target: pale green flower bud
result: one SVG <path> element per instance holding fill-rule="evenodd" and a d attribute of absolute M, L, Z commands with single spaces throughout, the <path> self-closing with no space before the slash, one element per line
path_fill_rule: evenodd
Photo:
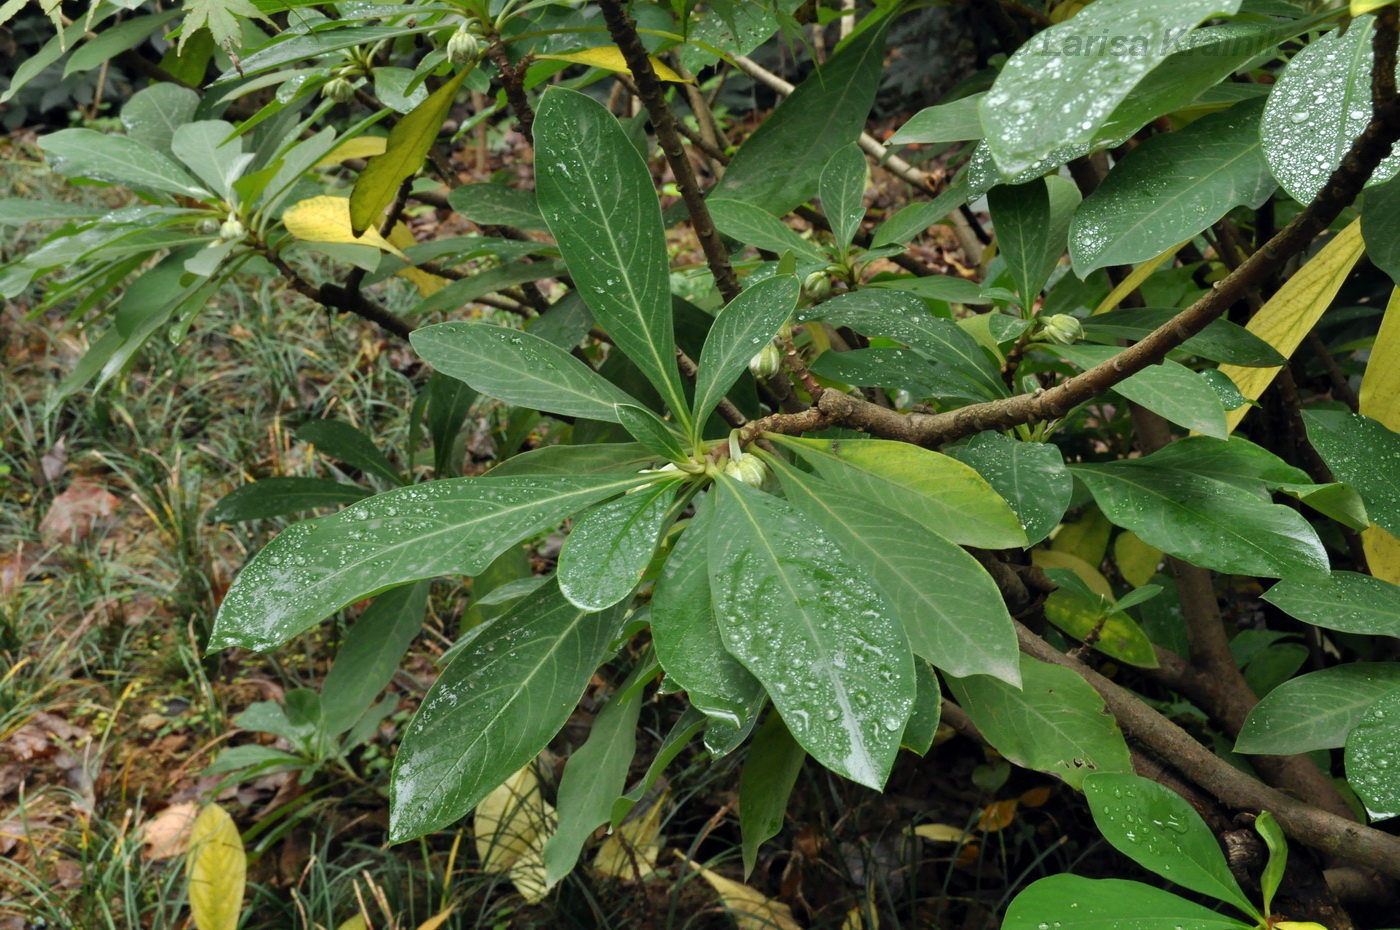
<path fill-rule="evenodd" d="M 476 63 L 479 59 L 482 51 L 480 38 L 464 25 L 448 41 L 446 47 L 446 54 L 449 61 L 457 65 L 468 65 Z"/>
<path fill-rule="evenodd" d="M 742 454 L 739 458 L 730 460 L 725 468 L 725 473 L 736 480 L 757 488 L 763 487 L 767 482 L 770 476 L 769 470 L 765 464 L 755 456 Z"/>
<path fill-rule="evenodd" d="M 355 89 L 353 83 L 343 76 L 337 76 L 326 82 L 322 88 L 322 95 L 327 98 L 337 103 L 347 103 L 353 99 Z"/>
<path fill-rule="evenodd" d="M 212 236 L 218 234 L 220 230 L 220 222 L 211 217 L 201 220 L 197 228 L 198 234 L 206 236 Z"/>
<path fill-rule="evenodd" d="M 245 228 L 239 219 L 231 213 L 224 222 L 219 226 L 219 238 L 226 241 L 242 239 L 245 234 Z"/>
<path fill-rule="evenodd" d="M 751 359 L 748 367 L 753 376 L 760 379 L 765 379 L 776 375 L 781 369 L 781 354 L 777 346 L 770 342 L 756 354 Z"/>
<path fill-rule="evenodd" d="M 1083 333 L 1082 325 L 1078 319 L 1068 314 L 1056 314 L 1042 320 L 1042 328 L 1043 337 L 1048 341 L 1064 345 L 1069 345 L 1074 343 L 1082 337 Z"/>
<path fill-rule="evenodd" d="M 802 292 L 804 297 L 813 302 L 819 302 L 825 300 L 831 293 L 831 278 L 827 272 L 818 270 L 809 274 L 802 285 Z"/>

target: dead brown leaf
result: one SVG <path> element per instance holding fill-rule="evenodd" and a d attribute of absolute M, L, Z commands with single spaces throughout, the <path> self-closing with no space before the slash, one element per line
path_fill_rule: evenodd
<path fill-rule="evenodd" d="M 91 535 L 100 522 L 115 514 L 122 501 L 108 490 L 105 485 L 91 478 L 78 477 L 56 497 L 40 524 L 40 533 L 46 545 L 50 547 L 67 544 L 75 544 Z"/>
<path fill-rule="evenodd" d="M 66 446 L 66 436 L 58 438 L 60 439 L 40 458 L 40 474 L 43 485 L 53 485 L 66 473 L 68 464 L 68 454 Z"/>
<path fill-rule="evenodd" d="M 199 804 L 192 801 L 173 805 L 165 808 L 144 824 L 142 831 L 143 854 L 146 859 L 151 861 L 168 859 L 182 854 L 187 850 L 193 823 L 199 812 Z"/>

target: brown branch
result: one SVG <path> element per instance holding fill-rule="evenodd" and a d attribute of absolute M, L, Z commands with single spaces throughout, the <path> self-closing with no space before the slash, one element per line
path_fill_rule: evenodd
<path fill-rule="evenodd" d="M 666 101 L 664 88 L 656 74 L 633 21 L 620 0 L 599 0 L 611 36 L 627 62 L 640 97 L 647 110 L 659 144 L 674 175 L 678 189 L 686 205 L 692 227 L 700 243 L 710 270 L 726 303 L 737 297 L 741 289 L 707 206 L 678 128 L 678 121 Z"/>
<path fill-rule="evenodd" d="M 508 103 L 516 115 L 522 135 L 529 142 L 533 143 L 532 128 L 535 114 L 523 87 L 524 79 L 524 68 L 511 65 L 504 45 L 496 35 L 489 38 L 486 54 L 496 65 L 501 74 L 503 87 Z"/>
<path fill-rule="evenodd" d="M 330 309 L 343 313 L 351 313 L 374 323 L 386 332 L 406 341 L 414 328 L 403 320 L 360 295 L 352 295 L 339 286 L 328 284 L 317 287 L 304 279 L 280 256 L 269 254 L 268 259 L 278 270 L 294 290 Z"/>

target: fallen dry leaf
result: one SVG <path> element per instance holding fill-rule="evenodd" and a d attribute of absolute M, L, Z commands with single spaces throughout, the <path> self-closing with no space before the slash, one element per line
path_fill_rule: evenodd
<path fill-rule="evenodd" d="M 199 804 L 195 802 L 182 802 L 165 808 L 144 824 L 142 831 L 143 854 L 146 859 L 152 861 L 168 859 L 183 854 L 188 848 L 193 824 L 199 812 Z"/>
<path fill-rule="evenodd" d="M 40 460 L 40 471 L 43 485 L 54 485 L 67 472 L 68 458 L 66 443 L 66 436 L 59 438 L 57 442 L 47 451 L 43 454 Z"/>
<path fill-rule="evenodd" d="M 7 596 L 19 589 L 29 574 L 42 560 L 43 554 L 37 545 L 24 546 L 22 543 L 19 549 L 8 554 L 0 555 L 0 596 Z"/>
<path fill-rule="evenodd" d="M 91 535 L 98 523 L 112 516 L 121 504 L 121 499 L 107 490 L 106 486 L 90 478 L 78 477 L 56 497 L 40 524 L 40 532 L 45 544 L 50 547 L 67 544 L 75 544 Z"/>

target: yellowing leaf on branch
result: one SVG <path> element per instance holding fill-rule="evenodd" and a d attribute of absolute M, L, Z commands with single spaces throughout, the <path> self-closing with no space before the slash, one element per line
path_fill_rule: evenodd
<path fill-rule="evenodd" d="M 1376 420 L 1390 430 L 1400 432 L 1400 287 L 1392 292 L 1361 383 L 1359 413 Z M 1373 523 L 1361 536 L 1371 575 L 1400 586 L 1400 540 Z"/>
<path fill-rule="evenodd" d="M 1161 550 L 1146 544 L 1133 532 L 1123 531 L 1114 540 L 1114 559 L 1120 573 L 1133 587 L 1140 587 L 1148 583 L 1155 574 L 1164 554 Z"/>
<path fill-rule="evenodd" d="M 449 281 L 442 277 L 410 265 L 395 273 L 414 283 L 421 297 L 426 297 L 441 290 L 448 285 Z M 413 235 L 403 223 L 397 223 L 390 232 L 389 240 L 392 245 L 401 249 L 405 249 L 417 244 Z"/>
<path fill-rule="evenodd" d="M 247 860 L 240 835 L 230 816 L 218 804 L 209 804 L 197 817 L 191 831 L 186 869 L 189 884 L 188 897 L 192 919 L 198 930 L 237 930 L 244 895 Z"/>
<path fill-rule="evenodd" d="M 1397 2 L 1397 0 L 1350 0 L 1350 15 L 1354 17 L 1364 15 L 1372 12 L 1383 7 Z M 1279 924 L 1275 926 L 1283 927 L 1286 924 Z"/>
<path fill-rule="evenodd" d="M 1111 586 L 1099 570 L 1081 558 L 1068 552 L 1053 550 L 1036 549 L 1031 552 L 1032 563 L 1042 569 L 1057 568 L 1071 571 L 1083 581 L 1092 592 L 1112 600 L 1113 596 Z"/>
<path fill-rule="evenodd" d="M 340 142 L 328 153 L 315 163 L 314 167 L 322 167 L 343 162 L 350 159 L 361 159 L 370 158 L 383 153 L 387 145 L 387 138 L 380 136 L 358 136 Z"/>
<path fill-rule="evenodd" d="M 557 60 L 599 68 L 617 73 L 632 74 L 621 51 L 617 46 L 609 45 L 565 53 L 538 55 L 537 58 Z M 675 83 L 691 83 L 690 79 L 684 78 L 655 57 L 649 55 L 648 57 L 658 78 L 663 81 Z"/>
<path fill-rule="evenodd" d="M 381 236 L 377 230 L 370 229 L 360 236 L 356 236 L 351 229 L 348 199 L 330 196 L 318 196 L 296 203 L 283 214 L 283 224 L 294 237 L 305 241 L 365 245 L 386 251 L 408 262 L 408 257 L 397 247 Z"/>
<path fill-rule="evenodd" d="M 1350 224 L 1289 279 L 1249 322 L 1247 329 L 1268 343 L 1287 359 L 1292 355 L 1329 305 L 1364 250 L 1360 219 Z M 1253 368 L 1222 364 L 1218 370 L 1230 378 L 1248 400 L 1257 400 L 1280 371 L 1281 367 Z M 1232 432 L 1251 408 L 1248 403 L 1227 413 L 1227 426 Z"/>

